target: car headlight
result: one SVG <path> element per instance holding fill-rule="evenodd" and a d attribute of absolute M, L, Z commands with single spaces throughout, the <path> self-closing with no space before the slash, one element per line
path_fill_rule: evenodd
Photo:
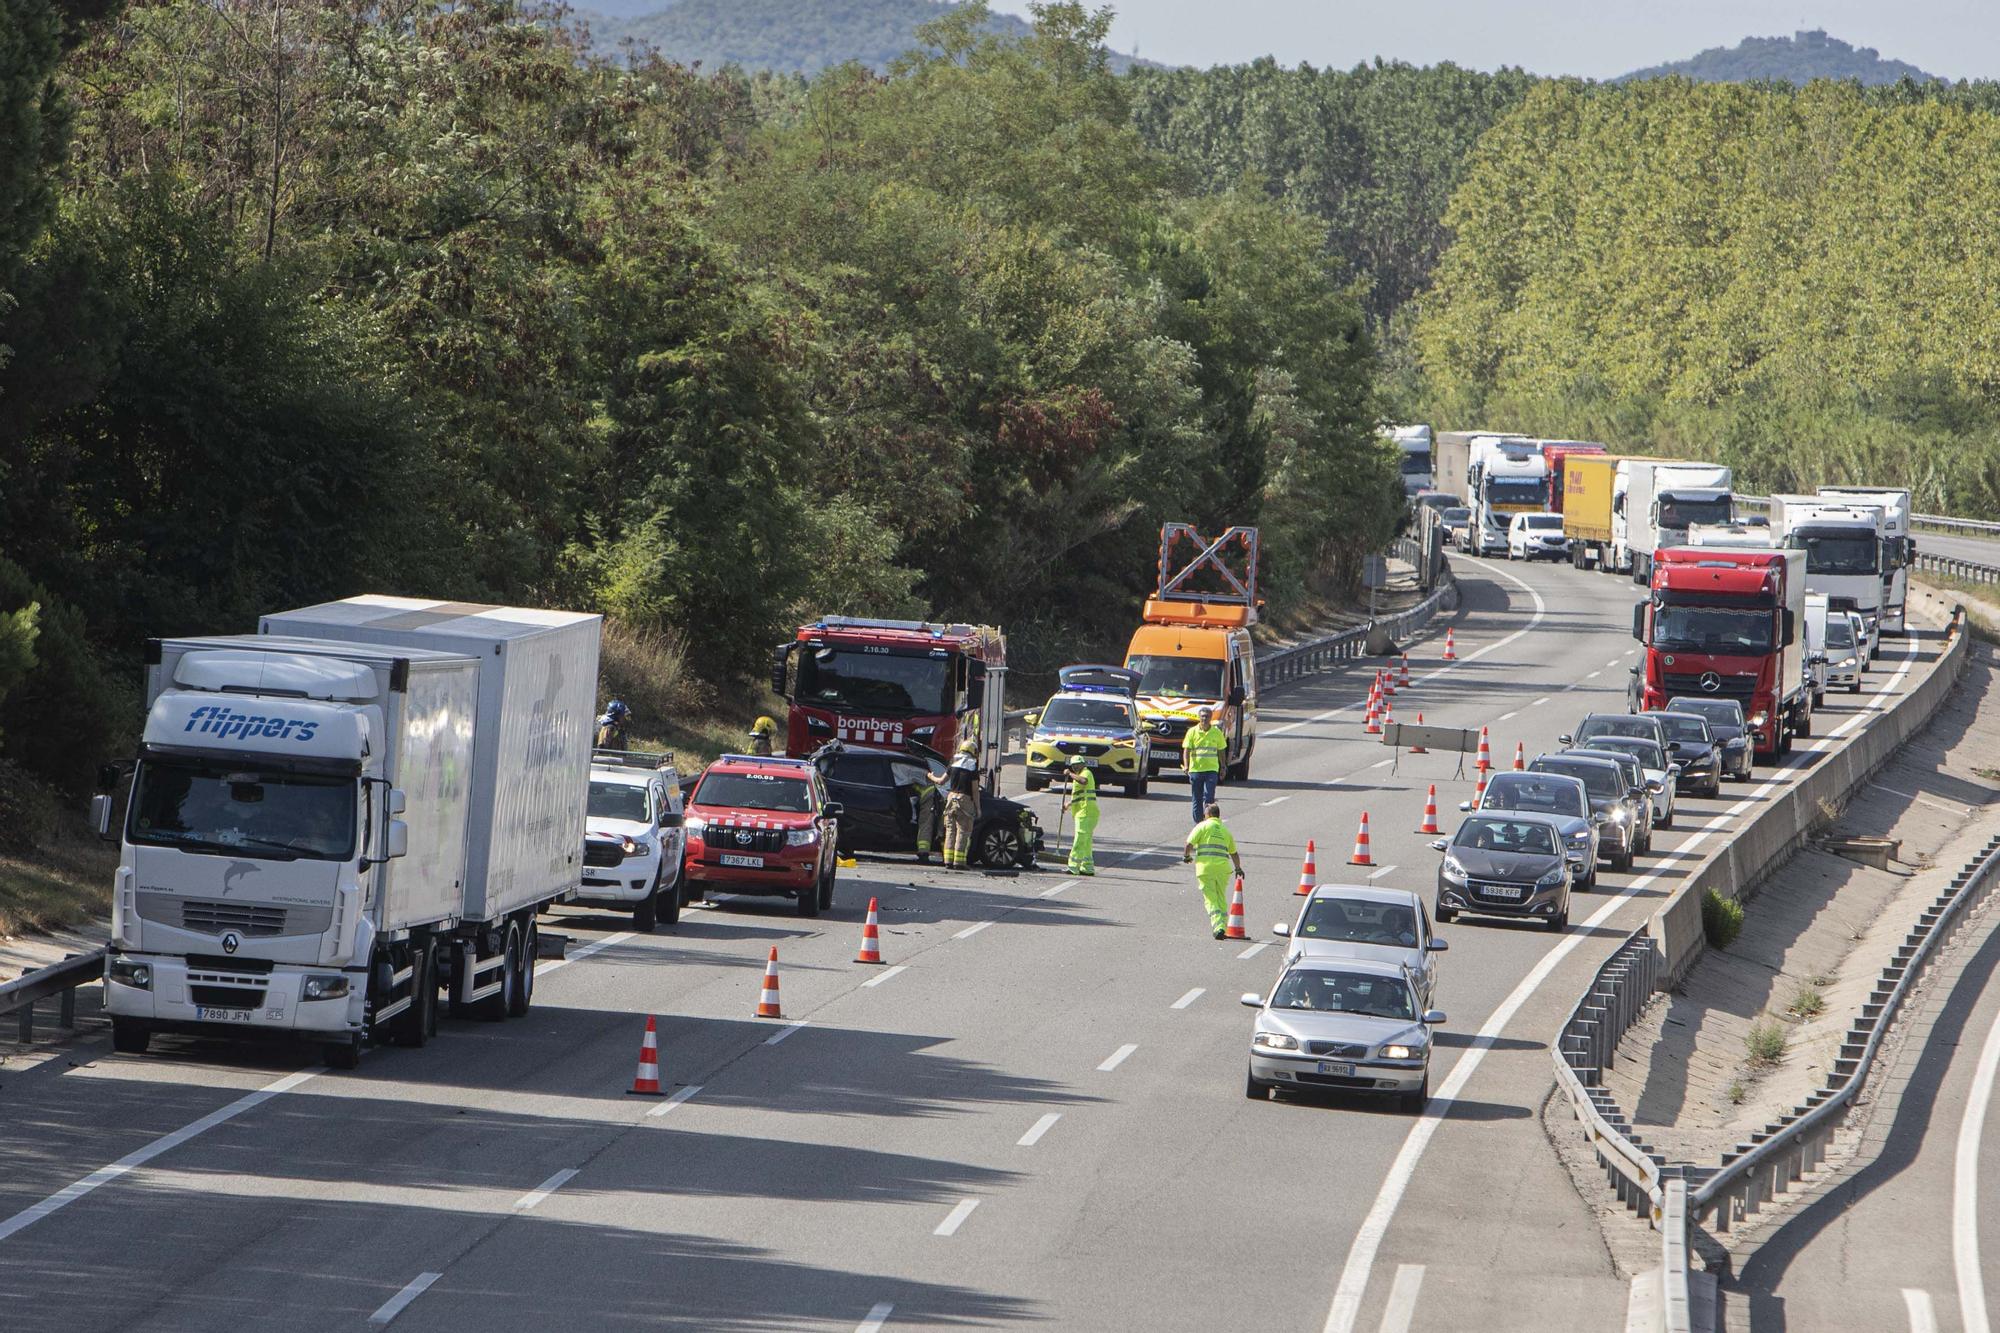
<path fill-rule="evenodd" d="M 109 975 L 112 980 L 136 989 L 151 990 L 152 980 L 150 965 L 121 960 L 113 960 L 108 967 Z"/>
<path fill-rule="evenodd" d="M 1610 811 L 1608 817 L 1609 822 L 1624 824 L 1629 818 L 1628 812 L 1621 806 Z"/>
<path fill-rule="evenodd" d="M 1855 664 L 1855 658 L 1851 656 L 1842 659 L 1836 664 L 1839 669 L 1847 669 L 1852 668 Z"/>
<path fill-rule="evenodd" d="M 1580 831 L 1569 835 L 1568 840 L 1571 847 L 1580 848 L 1587 847 L 1589 840 L 1589 835 L 1587 831 Z"/>
<path fill-rule="evenodd" d="M 653 851 L 651 842 L 644 838 L 636 839 L 629 837 L 621 837 L 621 846 L 625 856 L 649 855 Z"/>
<path fill-rule="evenodd" d="M 1447 854 L 1442 863 L 1442 871 L 1446 879 L 1456 882 L 1464 882 L 1467 877 L 1467 872 L 1464 866 L 1451 856 Z"/>
<path fill-rule="evenodd" d="M 809 846 L 818 843 L 820 835 L 817 826 L 787 830 L 785 836 L 785 845 L 789 847 Z"/>
<path fill-rule="evenodd" d="M 684 817 L 683 824 L 684 832 L 689 836 L 698 837 L 704 834 L 706 830 L 706 821 L 700 817 L 689 815 Z"/>
<path fill-rule="evenodd" d="M 1761 729 L 1766 723 L 1768 719 L 1767 714 L 1761 711 L 1750 716 L 1748 724 L 1754 729 Z"/>
<path fill-rule="evenodd" d="M 1564 867 L 1558 866 L 1540 877 L 1536 882 L 1537 888 L 1548 888 L 1553 887 L 1560 883 L 1564 874 Z"/>
<path fill-rule="evenodd" d="M 1288 1034 L 1259 1031 L 1253 1038 L 1253 1046 L 1276 1050 L 1296 1050 L 1298 1046 L 1297 1038 Z"/>
<path fill-rule="evenodd" d="M 309 1001 L 342 998 L 349 994 L 349 978 L 344 975 L 333 974 L 329 975 L 309 975 L 303 981 L 302 998 Z"/>
<path fill-rule="evenodd" d="M 1392 1060 L 1407 1060 L 1415 1058 L 1416 1052 L 1411 1046 L 1399 1044 L 1391 1044 L 1383 1047 L 1381 1051 L 1382 1058 Z"/>

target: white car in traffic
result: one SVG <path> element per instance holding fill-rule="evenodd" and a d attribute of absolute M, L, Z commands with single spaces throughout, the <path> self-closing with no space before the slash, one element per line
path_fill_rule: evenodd
<path fill-rule="evenodd" d="M 682 790 L 671 756 L 641 752 L 600 750 L 594 755 L 590 771 L 582 883 L 575 901 L 581 905 L 631 911 L 637 931 L 651 932 L 663 914 L 670 924 L 679 920 L 684 839 Z"/>
<path fill-rule="evenodd" d="M 1510 521 L 1507 532 L 1506 551 L 1508 559 L 1531 560 L 1537 558 L 1568 559 L 1568 549 L 1561 513 L 1516 513 Z"/>
<path fill-rule="evenodd" d="M 1447 941 L 1433 936 L 1428 912 L 1420 896 L 1410 890 L 1368 885 L 1320 884 L 1302 902 L 1295 922 L 1273 924 L 1273 934 L 1291 941 L 1287 951 L 1287 962 L 1308 958 L 1358 958 L 1395 963 L 1405 968 L 1415 985 L 1421 1006 L 1430 1007 L 1436 991 L 1436 955 L 1448 949 Z"/>

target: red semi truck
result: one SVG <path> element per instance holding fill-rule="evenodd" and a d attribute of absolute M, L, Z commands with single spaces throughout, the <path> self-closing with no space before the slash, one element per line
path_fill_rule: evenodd
<path fill-rule="evenodd" d="M 1664 548 L 1655 554 L 1649 597 L 1634 607 L 1633 633 L 1646 648 L 1638 690 L 1640 709 L 1662 709 L 1673 696 L 1731 697 L 1741 702 L 1759 758 L 1771 759 L 1790 751 L 1793 737 L 1811 735 L 1811 696 L 1805 671 L 1805 563 L 1800 550 L 1704 546 Z"/>
<path fill-rule="evenodd" d="M 995 791 L 1001 761 L 1004 720 L 1005 638 L 993 627 L 828 616 L 800 627 L 792 640 L 775 648 L 771 687 L 787 701 L 786 755 L 806 759 L 829 740 L 900 751 L 911 741 L 948 757 L 963 738 L 976 741 L 987 791 Z"/>

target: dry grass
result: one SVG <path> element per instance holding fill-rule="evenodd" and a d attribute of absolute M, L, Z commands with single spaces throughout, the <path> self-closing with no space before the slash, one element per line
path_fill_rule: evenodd
<path fill-rule="evenodd" d="M 99 841 L 87 828 L 82 812 L 9 765 L 0 765 L 0 824 L 5 824 L 5 837 L 0 839 L 0 935 L 15 935 L 82 923 L 107 911 L 117 864 L 116 845 Z"/>

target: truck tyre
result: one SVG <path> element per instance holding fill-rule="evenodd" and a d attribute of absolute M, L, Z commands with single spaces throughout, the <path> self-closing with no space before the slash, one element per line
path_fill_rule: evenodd
<path fill-rule="evenodd" d="M 434 945 L 417 949 L 411 963 L 410 1006 L 395 1018 L 392 1040 L 400 1047 L 421 1048 L 435 1031 L 435 996 Z"/>
<path fill-rule="evenodd" d="M 362 1038 L 358 1033 L 345 1039 L 324 1043 L 322 1050 L 323 1061 L 329 1068 L 349 1071 L 359 1068 L 362 1051 Z"/>
<path fill-rule="evenodd" d="M 524 928 L 516 926 L 516 937 L 520 945 L 515 958 L 513 985 L 503 988 L 503 994 L 508 997 L 507 1016 L 513 1018 L 525 1017 L 531 1009 L 539 944 L 538 927 L 531 917 Z"/>
<path fill-rule="evenodd" d="M 680 918 L 682 902 L 682 878 L 684 874 L 684 867 L 678 867 L 673 882 L 665 884 L 656 891 L 656 900 L 659 905 L 659 915 L 670 926 L 676 926 Z"/>
<path fill-rule="evenodd" d="M 636 933 L 651 934 L 655 928 L 659 917 L 660 887 L 659 876 L 657 872 L 646 897 L 638 902 L 633 908 L 633 925 Z"/>
<path fill-rule="evenodd" d="M 482 1021 L 497 1022 L 508 1017 L 512 1007 L 511 997 L 518 980 L 516 973 L 519 948 L 517 921 L 509 921 L 502 928 L 500 946 L 501 965 L 498 991 L 476 1002 L 478 1016 Z"/>
<path fill-rule="evenodd" d="M 1795 735 L 1802 737 L 1810 737 L 1812 733 L 1812 715 L 1809 707 L 1802 707 L 1797 715 L 1798 719 L 1795 729 Z"/>
<path fill-rule="evenodd" d="M 113 1047 L 116 1052 L 137 1055 L 145 1054 L 150 1044 L 151 1031 L 140 1022 L 130 1019 L 114 1017 L 112 1021 L 112 1031 Z"/>

